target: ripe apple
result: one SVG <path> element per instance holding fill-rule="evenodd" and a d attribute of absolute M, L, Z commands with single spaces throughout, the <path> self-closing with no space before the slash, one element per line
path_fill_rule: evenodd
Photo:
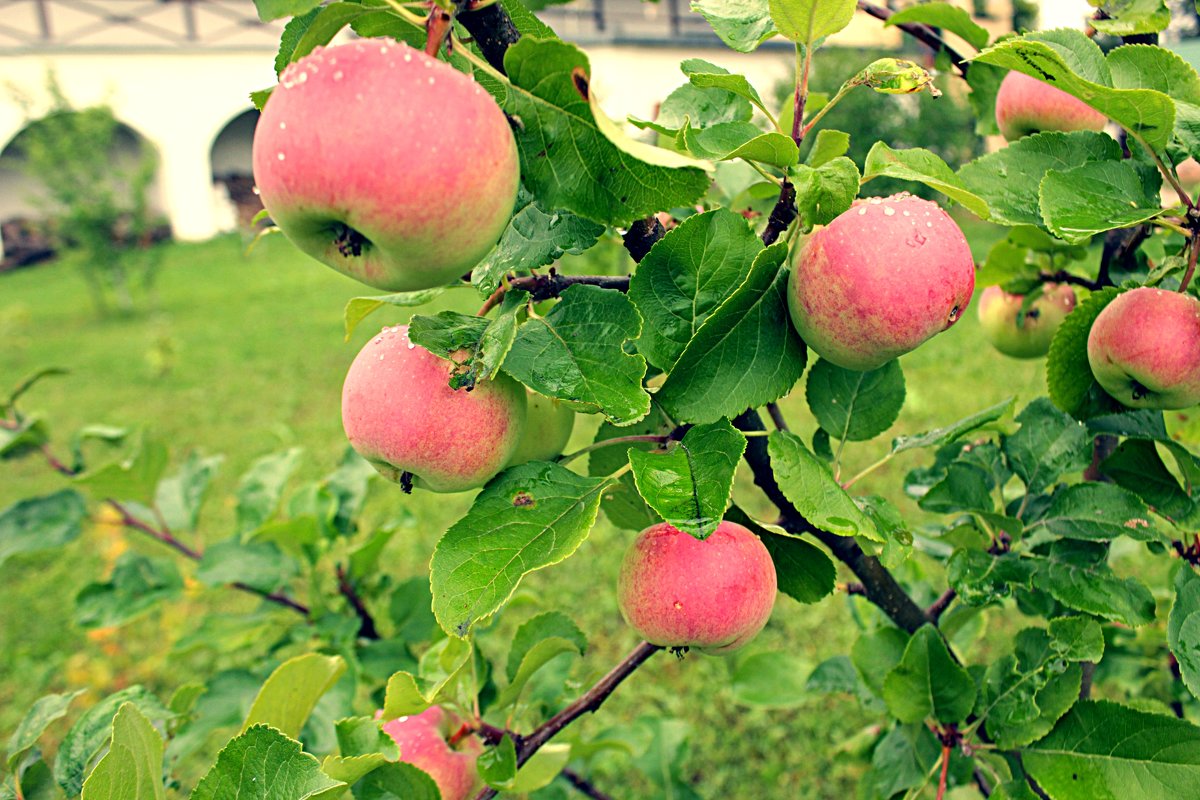
<path fill-rule="evenodd" d="M 792 321 L 806 344 L 826 360 L 848 369 L 868 372 L 913 349 L 955 323 L 966 310 L 974 288 L 974 263 L 967 241 L 956 223 L 935 203 L 906 194 L 860 200 L 825 227 L 811 233 L 790 276 L 788 296 Z"/>
<path fill-rule="evenodd" d="M 777 589 L 776 571 L 766 547 L 749 529 L 725 520 L 703 542 L 663 522 L 641 531 L 625 554 L 620 572 L 618 594 L 619 609 L 627 622 L 645 640 L 661 646 L 694 648 L 707 653 L 721 653 L 743 646 L 763 628 L 770 616 Z"/>
<path fill-rule="evenodd" d="M 556 398 L 549 398 L 532 391 L 527 391 L 527 412 L 523 433 L 514 454 L 507 465 L 513 466 L 531 461 L 550 461 L 561 455 L 570 437 L 575 420 L 575 413 Z"/>
<path fill-rule="evenodd" d="M 389 39 L 366 39 L 316 50 L 287 67 L 263 110 L 253 141 L 253 173 L 263 204 L 279 228 L 303 251 L 335 269 L 372 286 L 391 291 L 409 291 L 442 285 L 468 272 L 495 244 L 512 214 L 519 180 L 518 154 L 507 120 L 492 98 L 466 75 L 408 46 Z"/>
<path fill-rule="evenodd" d="M 1088 338 L 1088 358 L 1093 374 L 1104 390 L 1124 405 L 1132 408 L 1183 409 L 1200 403 L 1200 301 L 1188 295 L 1151 287 L 1140 287 L 1121 294 L 1102 310 L 1093 323 Z"/>
<path fill-rule="evenodd" d="M 437 492 L 454 492 L 480 487 L 504 467 L 515 451 L 523 431 L 526 412 L 526 392 L 520 384 L 503 374 L 476 384 L 473 390 L 453 389 L 448 385 L 454 364 L 409 341 L 406 325 L 385 328 L 362 348 L 350 367 L 344 383 L 342 401 L 342 423 L 352 447 L 386 477 L 403 483 L 405 472 L 416 479 L 416 484 Z"/>
<path fill-rule="evenodd" d="M 412 764 L 430 775 L 440 790 L 442 800 L 466 800 L 478 786 L 475 761 L 484 748 L 476 736 L 468 735 L 457 743 L 457 751 L 448 743 L 447 738 L 459 726 L 453 717 L 437 705 L 419 714 L 388 721 L 382 727 L 383 731 L 391 736 L 400 748 L 400 761 Z"/>
<path fill-rule="evenodd" d="M 1075 291 L 1067 284 L 1046 284 L 1041 295 L 1021 314 L 1026 296 L 1006 292 L 999 286 L 988 286 L 980 295 L 978 309 L 980 324 L 986 338 L 999 352 L 1012 357 L 1025 359 L 1042 357 L 1048 353 L 1053 337 L 1064 319 L 1076 307 Z"/>
<path fill-rule="evenodd" d="M 1004 138 L 1011 142 L 1024 136 L 1044 131 L 1059 131 L 1068 132 L 1086 130 L 1101 131 L 1107 122 L 1105 115 L 1089 106 L 1081 100 L 1045 82 L 1014 70 L 1009 72 L 1002 81 L 995 101 L 996 121 Z"/>

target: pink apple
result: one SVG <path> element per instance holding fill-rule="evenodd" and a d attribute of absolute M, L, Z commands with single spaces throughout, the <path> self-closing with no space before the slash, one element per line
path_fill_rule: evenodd
<path fill-rule="evenodd" d="M 1200 403 L 1200 302 L 1191 296 L 1152 287 L 1140 287 L 1121 294 L 1102 310 L 1092 325 L 1088 339 L 1088 358 L 1093 374 L 1104 390 L 1124 405 L 1132 408 L 1183 409 Z"/>
<path fill-rule="evenodd" d="M 701 541 L 663 522 L 641 531 L 624 556 L 617 593 L 620 610 L 628 624 L 650 643 L 670 647 L 687 647 L 710 653 L 727 652 L 745 644 L 763 628 L 770 616 L 777 590 L 776 570 L 765 546 L 748 528 L 724 520 L 709 537 Z"/>
<path fill-rule="evenodd" d="M 980 325 L 987 340 L 1001 353 L 1017 358 L 1037 358 L 1047 354 L 1055 334 L 1065 317 L 1076 307 L 1076 294 L 1069 285 L 1045 284 L 1043 291 L 1022 314 L 1025 295 L 1007 293 L 999 286 L 988 286 L 980 295 L 978 306 Z"/>
<path fill-rule="evenodd" d="M 969 246 L 959 227 L 937 204 L 906 194 L 858 200 L 850 209 L 810 235 L 790 277 L 788 297 L 792 321 L 807 345 L 828 361 L 851 370 L 870 371 L 907 352 L 954 324 L 964 314 L 974 289 L 974 264 Z"/>
<path fill-rule="evenodd" d="M 431 776 L 437 785 L 443 800 L 466 800 L 479 785 L 475 763 L 484 748 L 476 736 L 468 735 L 458 742 L 456 750 L 447 742 L 448 737 L 453 736 L 459 726 L 454 717 L 439 707 L 435 706 L 417 715 L 399 718 L 385 723 L 382 727 L 383 731 L 391 736 L 400 748 L 400 761 L 412 764 Z"/>
<path fill-rule="evenodd" d="M 509 467 L 531 461 L 550 461 L 561 455 L 570 437 L 575 420 L 575 413 L 556 398 L 549 398 L 530 390 L 527 394 L 527 414 L 522 435 L 516 451 L 509 462 Z"/>
<path fill-rule="evenodd" d="M 454 492 L 480 487 L 504 467 L 516 450 L 523 431 L 526 412 L 526 392 L 522 386 L 504 374 L 477 383 L 473 390 L 453 389 L 448 384 L 455 365 L 408 341 L 407 326 L 385 328 L 365 345 L 351 365 L 343 386 L 342 413 L 343 427 L 353 448 L 390 480 L 400 481 L 404 472 L 413 475 L 416 484 L 437 492 Z"/>
<path fill-rule="evenodd" d="M 1002 81 L 997 94 L 995 106 L 997 123 L 1005 140 L 1014 141 L 1024 136 L 1044 131 L 1059 131 L 1068 132 L 1086 130 L 1101 131 L 1107 122 L 1105 115 L 1089 106 L 1081 100 L 1047 83 L 1014 70 L 1009 72 Z"/>
<path fill-rule="evenodd" d="M 461 72 L 406 45 L 390 39 L 367 39 L 317 50 L 287 67 L 263 111 L 253 141 L 253 172 L 264 205 L 277 225 L 301 250 L 348 276 L 387 291 L 411 291 L 445 284 L 467 273 L 495 244 L 512 214 L 519 180 L 519 158 L 507 119 L 488 93 Z"/>

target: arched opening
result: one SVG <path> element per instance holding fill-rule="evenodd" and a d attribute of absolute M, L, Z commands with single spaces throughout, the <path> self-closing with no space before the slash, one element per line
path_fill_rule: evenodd
<path fill-rule="evenodd" d="M 110 213 L 113 241 L 134 238 L 148 243 L 170 237 L 170 230 L 164 219 L 157 152 L 148 140 L 131 127 L 114 119 L 107 108 L 97 107 L 78 110 L 59 110 L 27 124 L 0 151 L 0 272 L 54 258 L 58 236 L 67 235 L 60 221 L 69 215 Z M 100 204 L 109 204 L 105 213 L 97 209 Z M 108 142 L 99 152 L 95 144 Z"/>
<path fill-rule="evenodd" d="M 255 191 L 252 167 L 252 142 L 259 115 L 258 110 L 248 109 L 231 119 L 221 130 L 213 141 L 210 154 L 217 226 L 220 230 L 249 230 L 253 225 L 253 217 L 264 207 Z"/>

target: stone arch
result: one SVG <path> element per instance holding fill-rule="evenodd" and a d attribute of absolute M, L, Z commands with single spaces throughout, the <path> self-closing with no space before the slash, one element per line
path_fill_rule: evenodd
<path fill-rule="evenodd" d="M 252 218 L 263 207 L 254 190 L 252 163 L 252 140 L 260 113 L 255 109 L 251 108 L 242 111 L 227 121 L 213 138 L 209 153 L 209 160 L 214 193 L 214 215 L 217 227 L 222 230 L 245 229 L 252 227 Z"/>

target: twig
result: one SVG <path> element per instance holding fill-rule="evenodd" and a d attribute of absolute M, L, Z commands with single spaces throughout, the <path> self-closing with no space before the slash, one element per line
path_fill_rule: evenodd
<path fill-rule="evenodd" d="M 923 24 L 911 23 L 900 23 L 897 27 L 930 48 L 936 53 L 940 50 L 946 53 L 953 67 L 958 71 L 961 76 L 967 76 L 968 63 L 963 56 L 947 44 L 943 38 L 932 28 Z M 877 19 L 885 22 L 894 14 L 892 10 L 864 0 L 860 0 L 857 4 L 858 9 Z"/>
<path fill-rule="evenodd" d="M 47 444 L 43 444 L 40 449 L 50 467 L 56 471 L 68 477 L 73 477 L 77 475 L 79 470 L 68 466 L 54 455 Z"/>
<path fill-rule="evenodd" d="M 944 798 L 947 786 L 948 770 L 951 752 L 951 747 L 949 741 L 945 741 L 942 746 L 941 761 L 941 768 L 937 793 L 936 800 L 943 800 Z"/>
<path fill-rule="evenodd" d="M 926 609 L 925 614 L 928 619 L 936 625 L 941 617 L 957 596 L 956 590 L 949 588 L 941 595 Z"/>
<path fill-rule="evenodd" d="M 360 621 L 359 636 L 366 639 L 375 640 L 380 639 L 373 617 L 361 597 L 357 592 L 348 574 L 340 563 L 336 568 L 339 592 L 350 604 Z"/>
<path fill-rule="evenodd" d="M 1116 229 L 1106 232 L 1096 284 L 1100 287 L 1113 286 L 1113 282 L 1109 276 L 1112 267 L 1131 267 L 1135 252 L 1150 235 L 1152 231 L 1149 225 L 1141 225 L 1130 228 Z"/>
<path fill-rule="evenodd" d="M 599 790 L 589 781 L 580 774 L 569 768 L 564 768 L 560 774 L 569 783 L 578 791 L 593 800 L 614 800 L 609 795 Z"/>
<path fill-rule="evenodd" d="M 771 419 L 777 430 L 785 431 L 790 430 L 777 403 L 771 402 L 766 405 L 767 412 Z"/>
<path fill-rule="evenodd" d="M 1081 669 L 1081 683 L 1079 693 L 1079 699 L 1088 699 L 1091 694 L 1096 666 L 1094 661 L 1087 660 L 1080 663 Z"/>
<path fill-rule="evenodd" d="M 1043 283 L 1068 284 L 1084 287 L 1091 291 L 1095 291 L 1103 288 L 1098 281 L 1094 281 L 1089 279 L 1074 275 L 1064 270 L 1053 273 L 1044 273 L 1039 276 L 1039 280 Z"/>
<path fill-rule="evenodd" d="M 768 246 L 775 243 L 779 237 L 798 216 L 798 212 L 795 202 L 796 194 L 794 186 L 786 178 L 781 185 L 779 197 L 768 218 L 768 223 L 761 236 L 763 243 Z"/>
<path fill-rule="evenodd" d="M 1184 275 L 1181 280 L 1179 292 L 1183 293 L 1186 292 L 1196 270 L 1197 260 L 1200 255 L 1200 227 L 1196 227 L 1193 231 L 1190 240 L 1190 248 L 1188 264 Z M 1196 221 L 1192 220 L 1192 225 L 1197 225 Z"/>
<path fill-rule="evenodd" d="M 629 443 L 638 443 L 645 442 L 663 444 L 667 443 L 672 438 L 668 435 L 662 435 L 647 434 L 643 435 L 630 435 L 599 441 L 571 453 L 559 456 L 557 460 L 559 464 L 565 464 L 584 454 L 606 447 Z"/>
<path fill-rule="evenodd" d="M 625 293 L 628 289 L 630 276 L 560 275 L 552 268 L 547 274 L 540 274 L 514 278 L 497 288 L 480 309 L 477 315 L 484 316 L 501 301 L 506 293 L 513 289 L 520 289 L 529 292 L 533 301 L 539 301 L 559 296 L 568 288 L 575 285 L 588 285 L 614 289 Z"/>

